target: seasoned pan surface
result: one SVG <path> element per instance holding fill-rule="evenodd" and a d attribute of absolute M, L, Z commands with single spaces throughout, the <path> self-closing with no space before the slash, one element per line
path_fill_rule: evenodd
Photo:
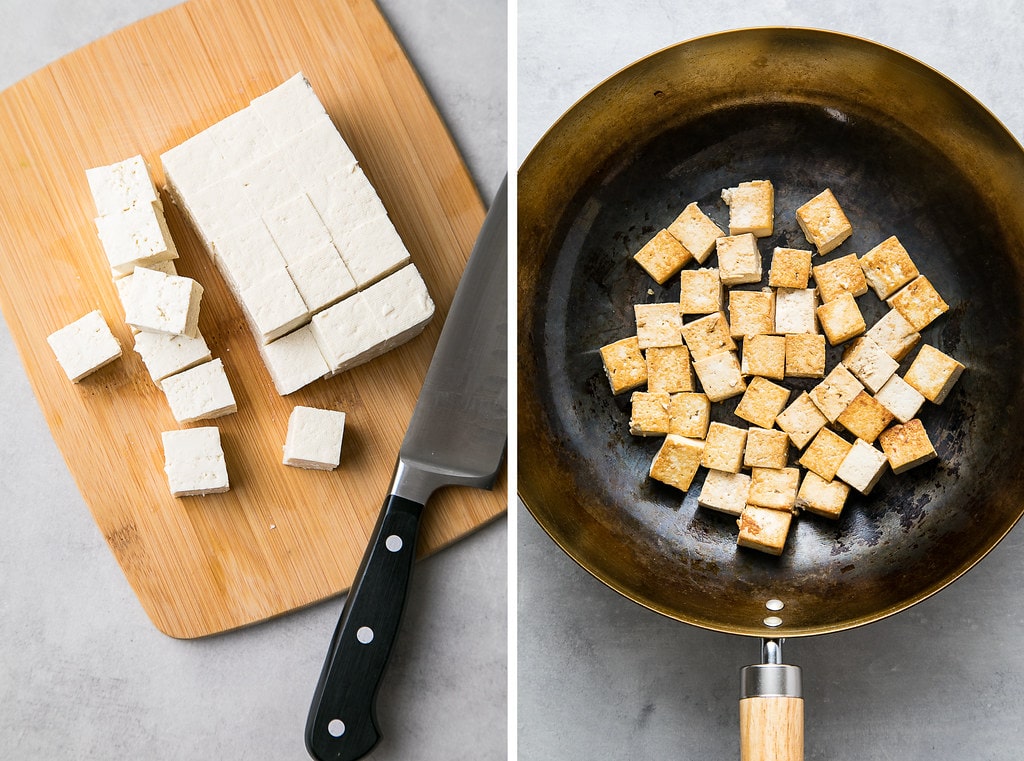
<path fill-rule="evenodd" d="M 1024 318 L 1024 207 L 1015 201 L 1024 188 L 1022 149 L 984 108 L 947 79 L 896 52 L 853 38 L 811 30 L 764 29 L 729 33 L 678 45 L 635 64 L 596 89 L 559 121 L 524 163 L 519 180 L 519 489 L 524 502 L 552 538 L 595 576 L 645 606 L 690 623 L 733 633 L 790 636 L 844 629 L 894 613 L 942 588 L 978 561 L 1015 524 L 1024 506 L 1021 439 Z M 801 515 L 780 559 L 735 547 L 735 519 L 696 506 L 702 474 L 686 494 L 645 477 L 660 440 L 629 436 L 629 395 L 611 396 L 597 348 L 634 332 L 632 304 L 679 299 L 676 278 L 660 288 L 631 259 L 632 253 L 694 200 L 725 229 L 729 215 L 719 191 L 742 180 L 770 178 L 776 187 L 776 234 L 759 242 L 766 261 L 773 246 L 807 247 L 793 210 L 826 187 L 831 187 L 853 223 L 854 236 L 825 259 L 866 250 L 895 233 L 952 308 L 923 332 L 923 340 L 963 361 L 969 368 L 943 406 L 927 405 L 921 415 L 940 458 L 897 477 L 888 473 L 868 498 L 852 493 L 840 521 Z M 869 326 L 888 309 L 870 293 L 858 300 Z M 713 407 L 713 419 L 734 423 L 735 399 Z M 815 381 L 786 380 L 793 389 L 809 389 Z M 764 608 L 770 598 L 786 606 L 774 614 Z M 769 614 L 783 620 L 776 629 L 763 624 Z"/>

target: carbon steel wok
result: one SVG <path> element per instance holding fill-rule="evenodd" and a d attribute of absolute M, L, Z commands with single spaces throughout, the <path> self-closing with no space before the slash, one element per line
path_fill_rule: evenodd
<path fill-rule="evenodd" d="M 591 91 L 552 127 L 522 165 L 518 181 L 518 421 L 519 495 L 541 526 L 579 564 L 607 585 L 652 610 L 697 626 L 737 634 L 781 638 L 839 631 L 889 616 L 935 593 L 972 567 L 1009 531 L 1024 511 L 1024 439 L 1020 435 L 1024 372 L 1024 151 L 995 117 L 963 90 L 932 69 L 893 50 L 856 38 L 814 30 L 771 28 L 720 33 L 665 49 L 626 68 Z M 853 492 L 839 521 L 801 515 L 779 559 L 735 547 L 735 518 L 696 507 L 702 474 L 686 494 L 646 477 L 660 440 L 629 436 L 629 395 L 611 396 L 597 348 L 634 332 L 632 304 L 678 299 L 678 279 L 659 287 L 631 259 L 632 253 L 694 200 L 725 229 L 728 215 L 719 191 L 742 180 L 770 178 L 776 187 L 775 235 L 758 243 L 763 255 L 776 246 L 809 247 L 795 222 L 794 208 L 830 186 L 852 221 L 855 234 L 828 258 L 866 250 L 895 233 L 950 305 L 950 311 L 924 330 L 922 340 L 960 359 L 968 368 L 943 406 L 927 404 L 921 414 L 939 459 L 896 477 L 889 472 L 867 498 Z M 869 326 L 888 308 L 870 293 L 858 300 Z M 734 400 L 713 408 L 712 418 L 733 423 Z M 787 386 L 806 390 L 816 382 L 786 380 Z M 782 601 L 781 611 L 766 610 L 768 600 Z"/>

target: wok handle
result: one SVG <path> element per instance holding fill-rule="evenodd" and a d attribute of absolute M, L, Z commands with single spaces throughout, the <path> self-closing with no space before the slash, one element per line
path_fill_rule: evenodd
<path fill-rule="evenodd" d="M 804 714 L 799 667 L 785 664 L 762 664 L 744 668 L 741 672 L 740 729 L 741 761 L 804 761 Z"/>

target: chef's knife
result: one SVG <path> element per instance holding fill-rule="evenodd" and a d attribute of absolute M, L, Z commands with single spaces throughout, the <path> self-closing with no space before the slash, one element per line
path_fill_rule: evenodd
<path fill-rule="evenodd" d="M 305 739 L 308 752 L 319 761 L 351 761 L 365 756 L 381 738 L 375 715 L 375 698 L 400 624 L 415 554 L 420 515 L 431 493 L 447 484 L 491 489 L 499 469 L 507 441 L 507 177 L 502 183 L 488 213 L 454 297 L 401 448 L 387 497 L 348 595 L 317 686 L 306 724 Z"/>

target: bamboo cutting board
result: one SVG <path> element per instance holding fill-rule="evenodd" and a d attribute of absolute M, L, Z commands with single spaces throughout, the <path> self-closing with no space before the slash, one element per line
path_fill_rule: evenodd
<path fill-rule="evenodd" d="M 191 638 L 244 626 L 338 594 L 350 585 L 390 479 L 393 464 L 445 316 L 483 216 L 483 207 L 457 151 L 396 39 L 371 0 L 194 0 L 114 33 L 51 64 L 0 94 L 0 305 L 46 420 L 95 520 L 152 622 L 169 636 Z M 205 286 L 199 325 L 215 357 L 222 357 L 239 406 L 236 414 L 203 423 L 220 426 L 231 485 L 229 493 L 175 500 L 168 495 L 160 433 L 178 427 L 160 391 L 152 383 L 133 345 L 93 222 L 94 208 L 83 170 L 143 153 L 161 186 L 160 153 L 238 109 L 300 70 L 305 73 L 383 200 L 438 306 L 434 320 L 420 337 L 372 362 L 282 398 L 276 394 L 237 304 L 191 229 L 165 194 L 164 207 L 179 251 L 178 270 Z M 280 465 L 288 417 L 295 404 L 341 409 L 348 413 L 342 465 L 334 472 L 301 471 Z M 68 382 L 44 340 L 49 333 L 98 307 L 124 348 L 124 356 L 76 385 Z M 501 513 L 507 504 L 504 475 L 493 492 L 451 488 L 437 493 L 424 517 L 420 554 L 435 551 Z"/>

